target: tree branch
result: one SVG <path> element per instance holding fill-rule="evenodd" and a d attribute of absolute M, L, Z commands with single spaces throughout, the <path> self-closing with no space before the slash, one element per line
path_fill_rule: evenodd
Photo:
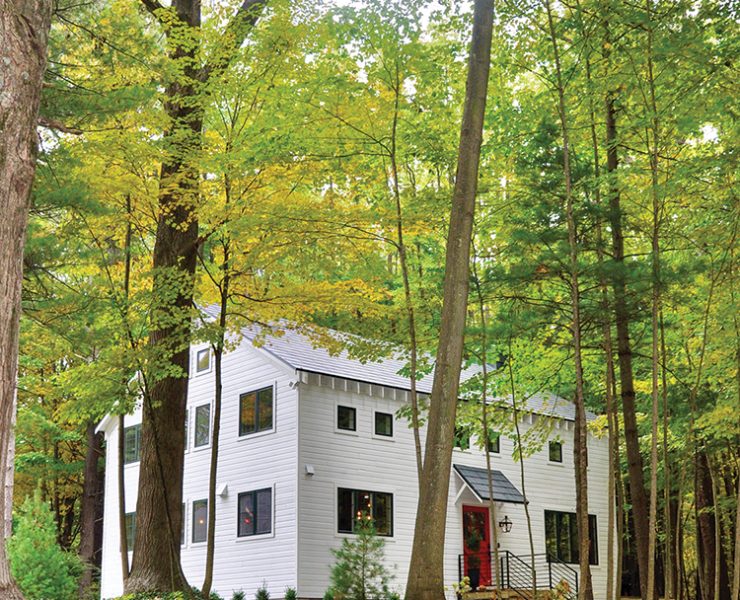
<path fill-rule="evenodd" d="M 83 130 L 73 127 L 67 126 L 60 122 L 43 116 L 39 116 L 38 121 L 38 125 L 45 128 L 55 130 L 60 132 L 65 133 L 76 135 L 83 135 Z"/>
<path fill-rule="evenodd" d="M 243 0 L 242 4 L 224 30 L 223 42 L 215 53 L 202 68 L 200 80 L 206 84 L 212 77 L 217 76 L 225 70 L 244 41 L 248 32 L 255 26 L 268 0 Z M 152 2 L 157 0 L 142 0 L 143 3 Z"/>

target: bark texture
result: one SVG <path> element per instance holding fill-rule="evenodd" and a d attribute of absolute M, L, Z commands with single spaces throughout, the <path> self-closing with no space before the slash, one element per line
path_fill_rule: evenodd
<path fill-rule="evenodd" d="M 620 388 L 624 422 L 624 434 L 628 467 L 629 484 L 635 533 L 635 542 L 641 590 L 644 598 L 647 590 L 649 530 L 648 500 L 643 477 L 644 467 L 640 450 L 637 426 L 632 358 L 629 329 L 630 319 L 627 304 L 627 288 L 625 279 L 624 244 L 620 191 L 616 179 L 618 167 L 617 130 L 615 95 L 610 93 L 606 100 L 607 171 L 610 177 L 609 192 L 609 201 L 610 223 L 612 235 L 612 253 L 617 269 L 613 279 L 615 323 L 616 327 Z"/>
<path fill-rule="evenodd" d="M 474 7 L 473 27 L 465 101 L 446 253 L 443 308 L 430 407 L 421 484 L 416 516 L 415 531 L 406 596 L 407 600 L 440 600 L 444 597 L 443 558 L 447 504 L 457 403 L 462 356 L 469 284 L 471 239 L 489 73 L 493 17 L 493 0 L 476 0 Z"/>
<path fill-rule="evenodd" d="M 100 459 L 103 455 L 102 442 L 102 433 L 95 434 L 95 422 L 89 422 L 86 428 L 87 446 L 85 460 L 83 490 L 80 517 L 80 540 L 78 553 L 86 566 L 80 581 L 80 589 L 81 595 L 89 588 L 100 569 L 100 551 L 102 540 L 99 526 L 102 522 L 102 501 L 104 473 L 99 465 Z"/>
<path fill-rule="evenodd" d="M 167 152 L 160 171 L 159 214 L 153 258 L 154 275 L 150 346 L 159 364 L 165 368 L 166 376 L 159 373 L 149 378 L 143 404 L 141 457 L 137 503 L 137 528 L 131 572 L 125 585 L 126 593 L 189 590 L 180 562 L 180 534 L 182 526 L 182 489 L 185 416 L 189 367 L 189 349 L 193 284 L 198 246 L 197 208 L 199 200 L 197 160 L 202 144 L 203 109 L 209 81 L 226 68 L 260 13 L 265 0 L 245 0 L 225 29 L 222 46 L 210 62 L 200 66 L 200 45 L 201 5 L 199 0 L 174 0 L 170 9 L 153 0 L 143 0 L 144 5 L 161 24 L 167 35 L 167 50 L 170 61 L 177 66 L 176 73 L 166 87 L 164 107 L 169 124 L 163 139 Z"/>
<path fill-rule="evenodd" d="M 12 500 L 12 472 L 8 469 L 12 443 L 17 370 L 23 255 L 31 189 L 34 177 L 37 142 L 36 131 L 46 58 L 52 4 L 47 0 L 0 0 L 0 216 L 0 340 L 0 516 L 3 520 L 0 529 L 0 597 L 7 599 L 23 598 L 12 579 L 6 554 L 6 507 Z"/>

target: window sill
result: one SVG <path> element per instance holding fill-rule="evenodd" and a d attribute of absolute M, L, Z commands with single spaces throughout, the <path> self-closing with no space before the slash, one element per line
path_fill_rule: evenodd
<path fill-rule="evenodd" d="M 565 467 L 566 465 L 562 462 L 548 460 L 548 465 L 556 466 L 561 467 Z"/>
<path fill-rule="evenodd" d="M 240 543 L 256 540 L 259 540 L 275 538 L 275 534 L 273 530 L 273 532 L 264 534 L 258 534 L 247 536 L 235 536 L 235 542 Z"/>
<path fill-rule="evenodd" d="M 358 534 L 351 533 L 347 533 L 335 532 L 334 536 L 336 540 L 337 539 L 356 539 Z M 395 536 L 388 536 L 376 535 L 376 537 L 390 543 L 395 543 L 396 541 Z"/>
<path fill-rule="evenodd" d="M 335 426 L 335 433 L 336 433 L 349 436 L 359 437 L 359 433 L 355 430 L 351 430 L 336 428 Z"/>
<path fill-rule="evenodd" d="M 276 428 L 274 426 L 273 428 L 245 434 L 241 435 L 238 435 L 237 440 L 240 441 L 263 437 L 272 434 L 276 432 Z"/>
<path fill-rule="evenodd" d="M 210 443 L 207 444 L 198 446 L 194 446 L 189 450 L 195 453 L 205 450 L 209 450 L 211 447 Z"/>
<path fill-rule="evenodd" d="M 372 439 L 374 439 L 386 441 L 390 442 L 394 442 L 396 441 L 395 436 L 391 435 L 390 436 L 379 434 L 375 434 L 375 433 L 371 435 Z"/>

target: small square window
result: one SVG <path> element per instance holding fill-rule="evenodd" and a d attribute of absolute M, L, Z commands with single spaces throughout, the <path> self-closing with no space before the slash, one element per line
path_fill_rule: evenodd
<path fill-rule="evenodd" d="M 273 388 L 272 386 L 245 393 L 240 395 L 240 412 L 239 435 L 242 436 L 257 432 L 269 430 L 273 428 L 273 407 L 274 401 Z"/>
<path fill-rule="evenodd" d="M 470 443 L 471 431 L 469 427 L 463 426 L 459 426 L 455 428 L 454 439 L 454 447 L 463 450 L 468 450 L 470 447 Z"/>
<path fill-rule="evenodd" d="M 375 434 L 380 436 L 393 437 L 393 415 L 389 413 L 375 412 Z"/>
<path fill-rule="evenodd" d="M 269 487 L 265 489 L 242 493 L 238 497 L 238 529 L 237 533 L 238 537 L 243 537 L 271 533 L 272 527 L 272 491 Z"/>
<path fill-rule="evenodd" d="M 208 371 L 210 368 L 210 349 L 206 348 L 198 351 L 196 355 L 196 372 L 200 373 Z"/>
<path fill-rule="evenodd" d="M 192 543 L 204 542 L 207 540 L 208 500 L 199 500 L 193 502 L 192 531 Z"/>
<path fill-rule="evenodd" d="M 563 463 L 562 447 L 562 443 L 558 441 L 549 441 L 549 460 L 552 462 Z"/>
<path fill-rule="evenodd" d="M 352 407 L 342 406 L 337 406 L 337 428 L 343 430 L 352 431 L 356 431 L 356 409 Z"/>

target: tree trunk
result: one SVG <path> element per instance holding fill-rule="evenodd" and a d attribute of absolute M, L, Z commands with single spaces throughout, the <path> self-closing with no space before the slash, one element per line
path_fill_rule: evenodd
<path fill-rule="evenodd" d="M 100 504 L 101 482 L 103 478 L 103 473 L 99 466 L 99 460 L 103 454 L 102 445 L 102 434 L 95 434 L 96 422 L 88 422 L 86 429 L 87 446 L 85 457 L 83 491 L 80 514 L 80 540 L 78 554 L 86 566 L 80 581 L 80 593 L 82 597 L 92 583 L 100 565 L 96 563 L 98 511 Z"/>
<path fill-rule="evenodd" d="M 734 554 L 733 575 L 731 596 L 732 600 L 740 600 L 740 463 L 737 467 L 736 509 L 734 535 Z"/>
<path fill-rule="evenodd" d="M 12 579 L 6 553 L 6 517 L 8 505 L 12 504 L 12 479 L 9 471 L 15 406 L 23 259 L 23 254 L 31 191 L 35 170 L 37 138 L 36 131 L 46 58 L 52 3 L 47 0 L 3 0 L 0 4 L 0 82 L 0 213 L 0 338 L 0 519 L 0 597 L 11 600 L 23 597 Z"/>
<path fill-rule="evenodd" d="M 487 91 L 493 22 L 493 0 L 475 0 L 473 28 L 457 169 L 446 252 L 443 307 L 428 421 L 423 471 L 417 510 L 414 538 L 406 596 L 410 600 L 439 600 L 445 597 L 443 576 L 445 528 L 455 422 L 466 318 L 470 267 L 469 262 L 473 220 Z"/>
<path fill-rule="evenodd" d="M 704 449 L 698 449 L 695 456 L 695 505 L 697 529 L 697 567 L 701 589 L 701 599 L 706 600 L 714 600 L 714 594 L 716 550 L 715 541 L 714 501 L 712 483 L 707 458 Z"/>
<path fill-rule="evenodd" d="M 617 268 L 613 279 L 614 297 L 614 306 L 621 394 L 624 423 L 624 434 L 628 465 L 628 474 L 635 533 L 635 544 L 641 588 L 644 598 L 647 593 L 648 555 L 649 535 L 648 501 L 643 478 L 643 461 L 640 453 L 635 404 L 635 396 L 629 328 L 630 319 L 626 301 L 627 292 L 625 277 L 623 226 L 620 202 L 620 189 L 617 181 L 618 161 L 618 146 L 615 101 L 615 92 L 609 92 L 606 101 L 606 129 L 607 171 L 609 175 L 609 194 L 610 222 L 612 235 L 613 257 Z"/>
<path fill-rule="evenodd" d="M 575 218 L 570 161 L 570 136 L 565 99 L 565 93 L 559 51 L 550 2 L 546 0 L 545 5 L 551 42 L 554 54 L 556 74 L 559 113 L 563 146 L 563 171 L 565 183 L 566 207 L 566 217 L 568 234 L 570 277 L 570 286 L 572 321 L 571 325 L 573 341 L 576 391 L 575 398 L 576 411 L 574 433 L 574 454 L 576 489 L 576 509 L 578 526 L 580 582 L 578 593 L 579 600 L 593 600 L 593 592 L 590 565 L 590 554 L 587 469 L 588 463 L 587 438 L 587 425 L 585 409 L 581 338 L 580 297 L 578 257 L 577 226 Z"/>
<path fill-rule="evenodd" d="M 166 32 L 169 59 L 178 66 L 179 76 L 166 86 L 164 108 L 170 124 L 162 140 L 168 151 L 160 169 L 159 214 L 154 251 L 153 307 L 149 343 L 158 363 L 167 367 L 167 375 L 151 373 L 143 404 L 142 438 L 137 505 L 137 529 L 131 573 L 125 587 L 126 592 L 189 590 L 180 562 L 180 536 L 182 524 L 182 489 L 185 416 L 190 358 L 189 348 L 193 283 L 198 245 L 197 207 L 199 194 L 197 160 L 200 152 L 203 117 L 203 86 L 213 76 L 226 68 L 233 53 L 219 51 L 215 62 L 200 67 L 199 33 L 201 17 L 199 0 L 175 0 L 172 5 L 173 15 L 163 18 L 158 9 L 153 10 L 154 17 L 160 18 Z M 224 45 L 235 50 L 240 47 L 247 33 L 256 21 L 265 0 L 245 0 L 224 32 Z M 151 10 L 152 1 L 144 0 L 144 4 Z"/>

